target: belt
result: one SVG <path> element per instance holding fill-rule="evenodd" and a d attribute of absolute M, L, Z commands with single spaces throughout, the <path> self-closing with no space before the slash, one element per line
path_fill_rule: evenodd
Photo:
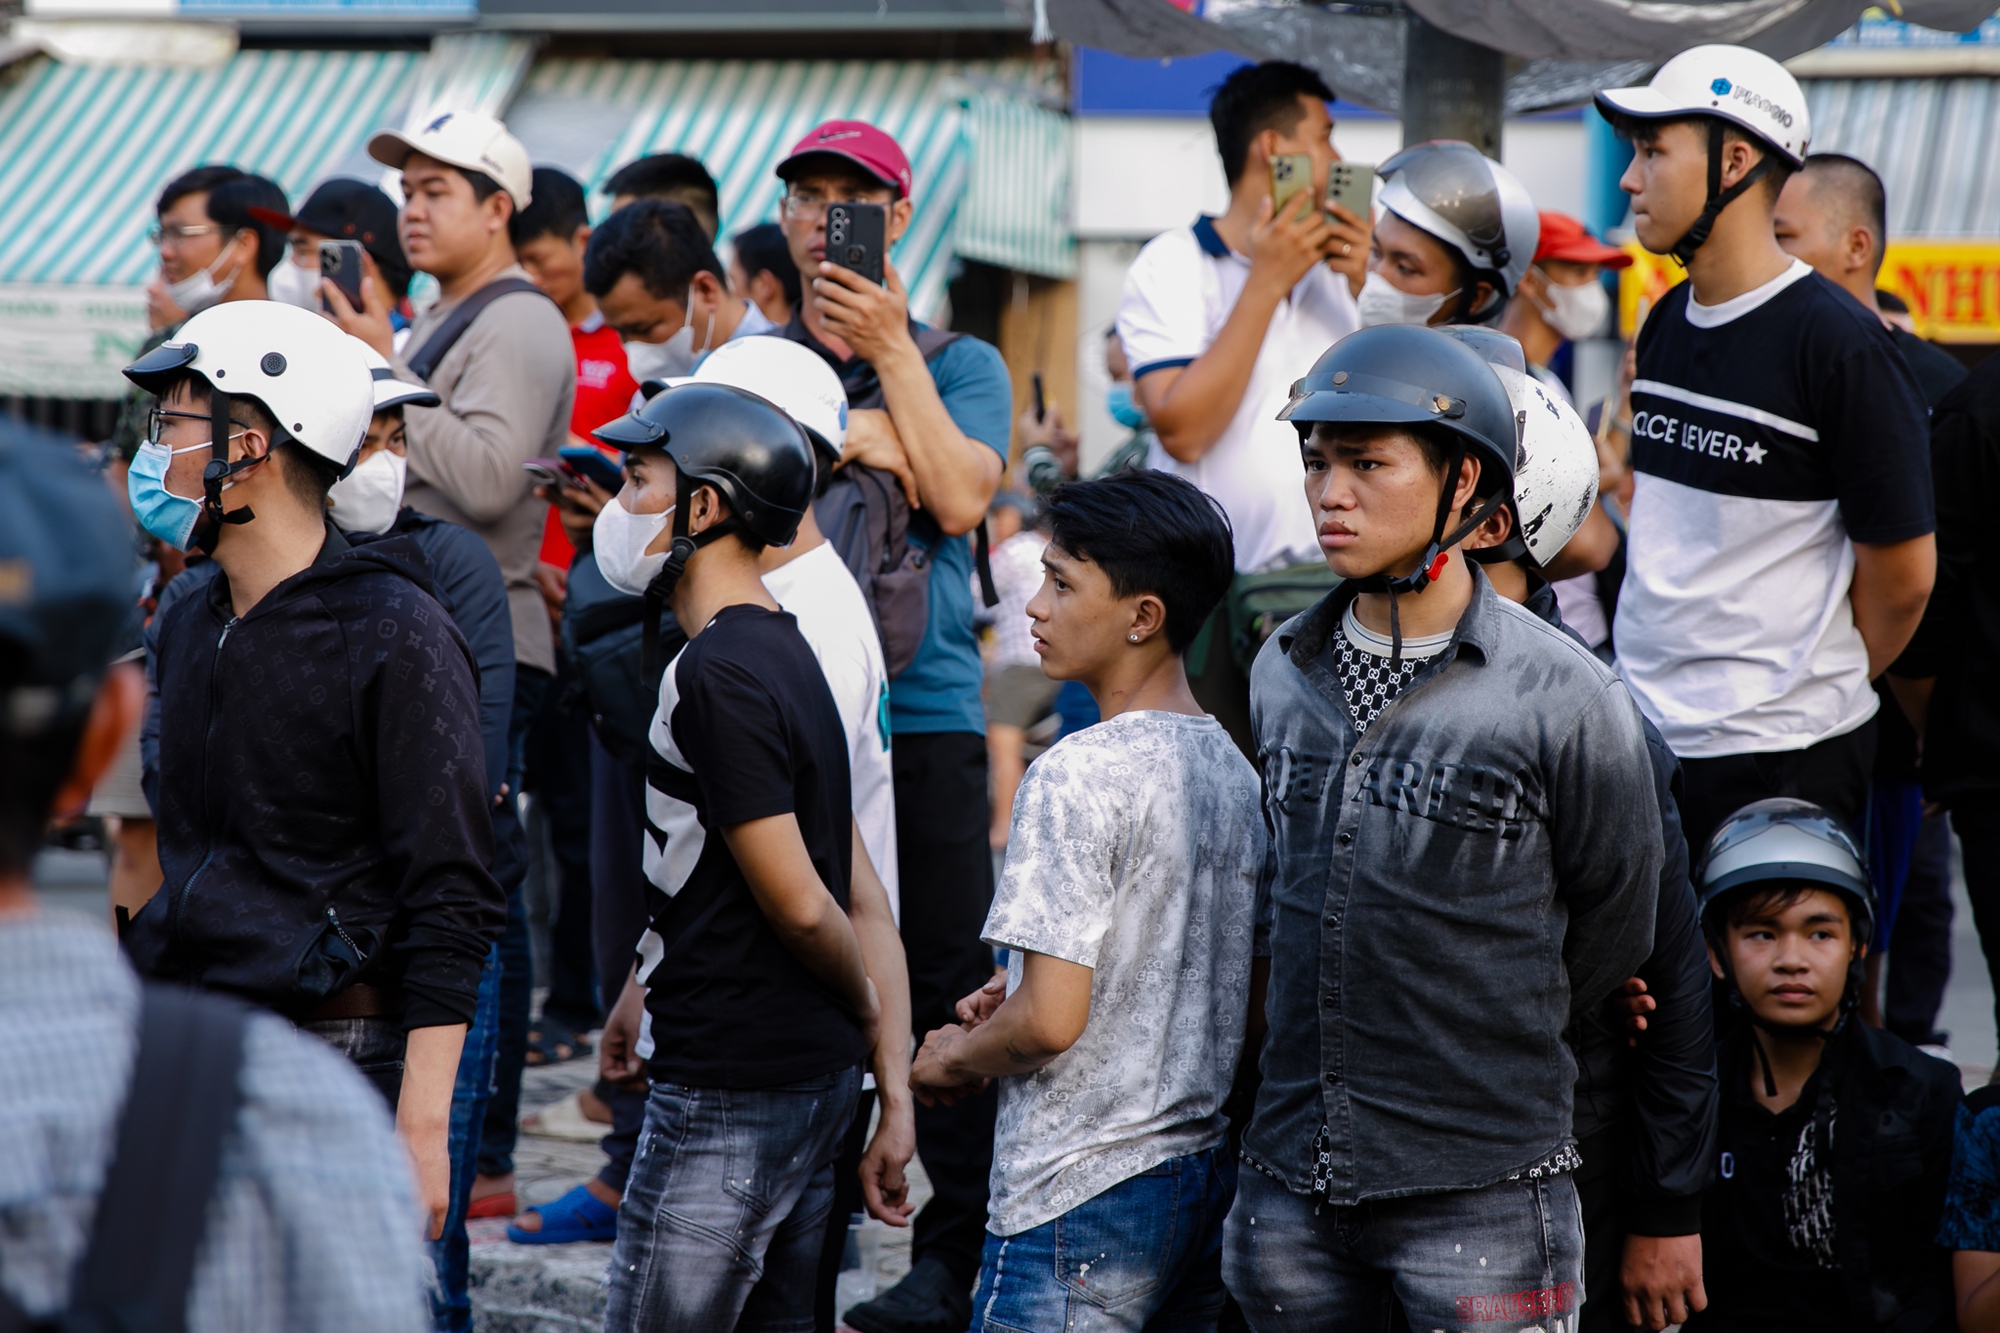
<path fill-rule="evenodd" d="M 403 1011 L 403 998 L 400 991 L 367 983 L 356 983 L 327 999 L 300 1016 L 299 1023 L 344 1019 L 376 1017 L 400 1017 Z"/>

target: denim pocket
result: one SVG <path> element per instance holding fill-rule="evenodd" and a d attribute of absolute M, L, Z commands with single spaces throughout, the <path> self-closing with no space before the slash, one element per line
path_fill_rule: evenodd
<path fill-rule="evenodd" d="M 703 1096 L 713 1099 L 720 1117 L 725 1156 L 724 1191 L 760 1216 L 770 1208 L 777 1177 L 767 1159 L 773 1126 L 754 1112 L 759 1100 L 755 1097 L 737 1098 L 730 1091 L 704 1091 Z"/>
<path fill-rule="evenodd" d="M 1106 1310 L 1149 1293 L 1161 1284 L 1163 1271 L 1173 1260 L 1180 1209 L 1180 1173 L 1165 1164 L 1113 1187 L 1055 1219 L 1055 1264 L 1061 1280 L 1076 1296 Z"/>

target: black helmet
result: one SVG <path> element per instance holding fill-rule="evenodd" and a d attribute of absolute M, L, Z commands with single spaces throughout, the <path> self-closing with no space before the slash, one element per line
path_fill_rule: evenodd
<path fill-rule="evenodd" d="M 658 449 L 673 459 L 686 491 L 688 479 L 710 483 L 720 491 L 742 529 L 766 545 L 781 546 L 791 543 L 812 497 L 816 469 L 809 439 L 789 414 L 763 398 L 732 386 L 702 382 L 684 384 L 658 393 L 637 410 L 592 432 L 598 440 L 622 449 Z"/>
<path fill-rule="evenodd" d="M 1721 913 L 1711 911 L 1737 890 L 1763 882 L 1806 882 L 1838 892 L 1849 906 L 1855 939 L 1864 944 L 1871 940 L 1876 912 L 1875 893 L 1863 857 L 1842 825 L 1821 807 L 1795 798 L 1770 798 L 1747 804 L 1724 821 L 1710 838 L 1696 878 L 1698 908 L 1704 932 L 1718 938 L 1722 928 Z"/>

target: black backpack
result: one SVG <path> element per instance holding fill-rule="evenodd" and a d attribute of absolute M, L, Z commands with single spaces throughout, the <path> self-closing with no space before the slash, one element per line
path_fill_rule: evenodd
<path fill-rule="evenodd" d="M 580 553 L 571 566 L 561 628 L 564 646 L 574 667 L 574 677 L 560 702 L 566 708 L 585 706 L 595 733 L 607 752 L 630 769 L 643 769 L 651 753 L 648 733 L 658 702 L 661 671 L 686 642 L 670 610 L 661 611 L 661 662 L 648 677 L 643 660 L 644 598 L 621 593 L 606 582 L 590 552 Z"/>
<path fill-rule="evenodd" d="M 142 989 L 137 1058 L 87 1250 L 74 1278 L 69 1310 L 44 1320 L 32 1319 L 0 1289 L 0 1333 L 184 1333 L 188 1294 L 224 1147 L 241 1101 L 239 1078 L 249 1009 L 225 998 L 150 984 Z"/>

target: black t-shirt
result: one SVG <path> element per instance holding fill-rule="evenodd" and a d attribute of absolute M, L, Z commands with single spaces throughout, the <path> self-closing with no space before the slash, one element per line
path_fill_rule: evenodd
<path fill-rule="evenodd" d="M 1967 378 L 1969 372 L 1961 362 L 1929 341 L 1894 326 L 1889 326 L 1893 341 L 1916 377 L 1926 405 L 1934 410 L 1946 394 Z"/>
<path fill-rule="evenodd" d="M 791 615 L 741 603 L 723 609 L 668 667 L 649 737 L 646 846 L 643 853 L 650 925 L 638 948 L 638 976 L 648 989 L 650 1051 L 641 1043 L 654 1079 L 692 1086 L 752 1089 L 791 1082 L 859 1064 L 868 1052 L 853 1009 L 790 953 L 766 920 L 721 833 L 727 827 L 787 813 L 794 815 L 813 865 L 838 904 L 848 904 L 851 845 L 850 767 L 844 731 L 824 675 Z"/>

